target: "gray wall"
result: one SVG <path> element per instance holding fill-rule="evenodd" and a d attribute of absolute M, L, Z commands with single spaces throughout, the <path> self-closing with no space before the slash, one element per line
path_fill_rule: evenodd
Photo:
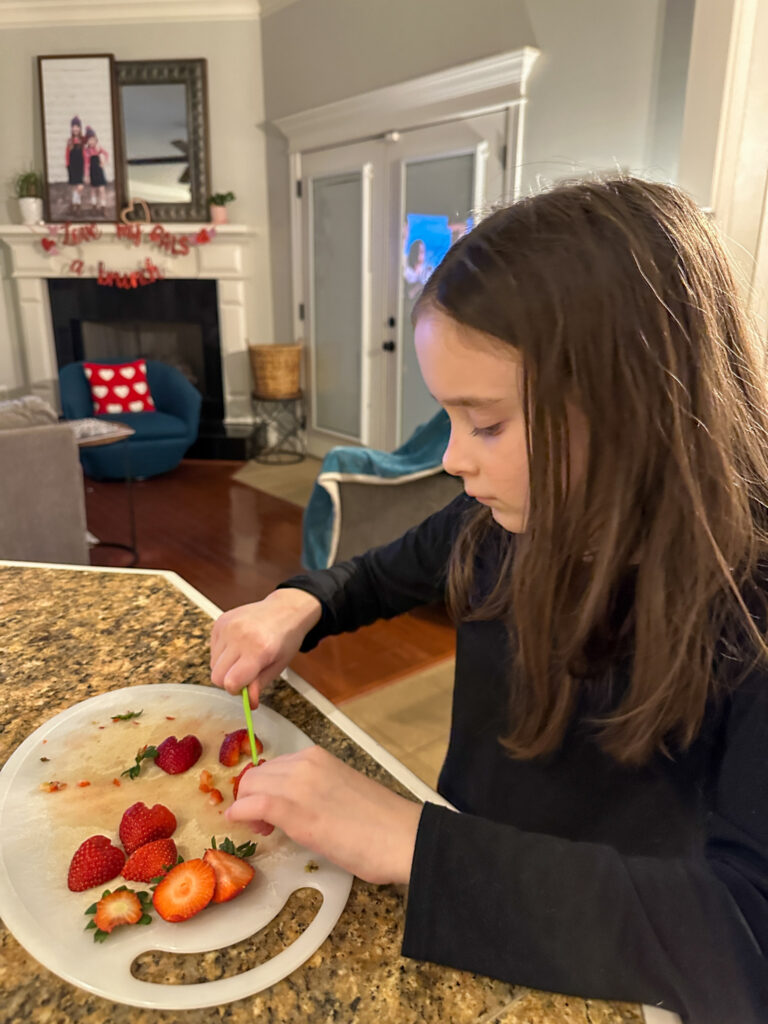
<path fill-rule="evenodd" d="M 269 120 L 529 44 L 542 51 L 529 80 L 522 181 L 523 191 L 584 171 L 619 167 L 660 177 L 675 177 L 694 0 L 415 0 L 300 0 L 262 20 L 262 38 L 266 113 Z M 268 170 L 276 336 L 283 341 L 292 337 L 286 144 L 276 129 L 268 130 Z"/>
<path fill-rule="evenodd" d="M 0 138 L 0 180 L 3 184 L 0 218 L 11 223 L 20 221 L 11 188 L 16 173 L 33 165 L 42 169 L 42 139 L 36 55 L 113 52 L 117 60 L 201 57 L 207 58 L 212 191 L 234 191 L 238 200 L 229 207 L 231 221 L 254 227 L 259 234 L 252 244 L 252 261 L 248 292 L 249 337 L 253 341 L 271 341 L 273 336 L 263 124 L 264 116 L 263 79 L 261 69 L 261 24 L 256 20 L 244 22 L 161 23 L 16 29 L 0 31 Z M 15 354 L 13 308 L 8 309 L 8 329 L 0 315 L 0 385 L 15 386 L 8 376 L 18 371 Z M 10 294 L 6 280 L 3 294 Z"/>

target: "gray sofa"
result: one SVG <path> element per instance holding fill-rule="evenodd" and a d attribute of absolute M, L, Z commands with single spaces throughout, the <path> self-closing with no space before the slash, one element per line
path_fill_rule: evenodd
<path fill-rule="evenodd" d="M 70 427 L 57 421 L 56 413 L 40 399 L 33 397 L 0 404 L 0 559 L 89 565 L 83 479 L 75 437 Z"/>

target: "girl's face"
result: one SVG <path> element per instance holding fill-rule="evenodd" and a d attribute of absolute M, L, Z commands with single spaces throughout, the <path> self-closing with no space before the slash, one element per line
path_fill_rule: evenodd
<path fill-rule="evenodd" d="M 467 493 L 490 507 L 494 519 L 506 530 L 515 533 L 524 532 L 528 514 L 529 483 L 523 398 L 523 361 L 513 347 L 503 348 L 480 332 L 464 326 L 438 311 L 426 311 L 417 321 L 415 329 L 415 347 L 422 375 L 430 392 L 448 413 L 451 423 L 450 441 L 443 457 L 443 467 L 449 474 L 462 477 Z"/>
<path fill-rule="evenodd" d="M 504 346 L 483 333 L 464 326 L 442 313 L 428 310 L 416 321 L 415 344 L 421 372 L 428 389 L 448 413 L 451 423 L 450 441 L 443 457 L 443 467 L 448 473 L 462 478 L 467 493 L 489 507 L 496 522 L 509 532 L 523 533 L 527 525 L 529 505 L 529 473 L 523 400 L 523 357 L 511 346 Z M 568 409 L 572 484 L 578 482 L 584 475 L 587 449 L 587 429 L 583 414 L 570 403 L 566 403 Z"/>

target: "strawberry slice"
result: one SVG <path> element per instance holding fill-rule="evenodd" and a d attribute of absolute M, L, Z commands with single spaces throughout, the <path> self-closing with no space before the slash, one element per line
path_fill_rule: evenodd
<path fill-rule="evenodd" d="M 205 793 L 210 792 L 213 787 L 213 777 L 208 770 L 204 769 L 200 774 L 199 785 L 199 790 Z"/>
<path fill-rule="evenodd" d="M 156 804 L 151 808 L 147 808 L 143 802 L 137 802 L 129 807 L 124 813 L 119 826 L 119 837 L 126 851 L 129 855 L 142 846 L 154 840 L 169 838 L 175 830 L 177 824 L 175 816 L 168 808 L 161 804 Z"/>
<path fill-rule="evenodd" d="M 105 836 L 97 835 L 88 838 L 80 845 L 73 856 L 68 872 L 68 887 L 71 891 L 78 892 L 109 881 L 119 875 L 125 862 L 125 854 Z"/>
<path fill-rule="evenodd" d="M 234 780 L 233 787 L 233 799 L 237 799 L 240 783 L 246 772 L 265 763 L 265 759 L 260 758 L 257 765 L 249 763 L 245 766 Z"/>
<path fill-rule="evenodd" d="M 212 903 L 228 902 L 240 894 L 252 880 L 255 873 L 254 868 L 239 856 L 233 855 L 218 849 L 207 849 L 204 854 L 203 860 L 212 866 L 215 873 L 215 888 Z"/>
<path fill-rule="evenodd" d="M 189 735 L 178 741 L 175 736 L 167 737 L 157 748 L 155 759 L 155 764 L 167 773 L 173 775 L 185 772 L 195 764 L 201 755 L 202 751 L 202 746 L 198 738 L 193 735 Z"/>
<path fill-rule="evenodd" d="M 128 880 L 142 882 L 149 882 L 156 878 L 165 874 L 167 870 L 176 864 L 178 853 L 175 842 L 170 837 L 152 841 L 140 847 L 131 854 L 124 866 L 122 872 L 122 877 Z"/>
<path fill-rule="evenodd" d="M 243 728 L 226 735 L 221 745 L 219 753 L 219 760 L 221 764 L 230 767 L 235 766 L 244 754 L 250 754 L 250 744 L 247 729 Z M 258 737 L 254 736 L 257 754 L 261 754 L 264 746 Z"/>
<path fill-rule="evenodd" d="M 213 867 L 202 859 L 197 858 L 177 864 L 154 889 L 153 903 L 157 911 L 164 920 L 171 922 L 180 922 L 188 919 L 198 913 L 210 903 L 215 891 L 216 877 Z"/>
<path fill-rule="evenodd" d="M 114 928 L 123 925 L 137 924 L 145 913 L 138 895 L 124 887 L 101 898 L 97 904 L 94 921 L 98 930 L 110 934 Z"/>

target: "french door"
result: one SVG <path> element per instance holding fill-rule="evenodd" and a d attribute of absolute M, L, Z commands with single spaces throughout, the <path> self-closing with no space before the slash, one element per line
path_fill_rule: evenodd
<path fill-rule="evenodd" d="M 361 444 L 390 451 L 406 440 L 417 426 L 431 417 L 438 407 L 422 383 L 414 351 L 410 313 L 428 276 L 451 245 L 492 204 L 510 192 L 505 173 L 509 129 L 506 109 L 433 126 L 301 155 L 302 272 L 301 301 L 304 308 L 304 333 L 309 355 L 308 404 L 310 450 L 319 455 L 336 444 Z"/>

